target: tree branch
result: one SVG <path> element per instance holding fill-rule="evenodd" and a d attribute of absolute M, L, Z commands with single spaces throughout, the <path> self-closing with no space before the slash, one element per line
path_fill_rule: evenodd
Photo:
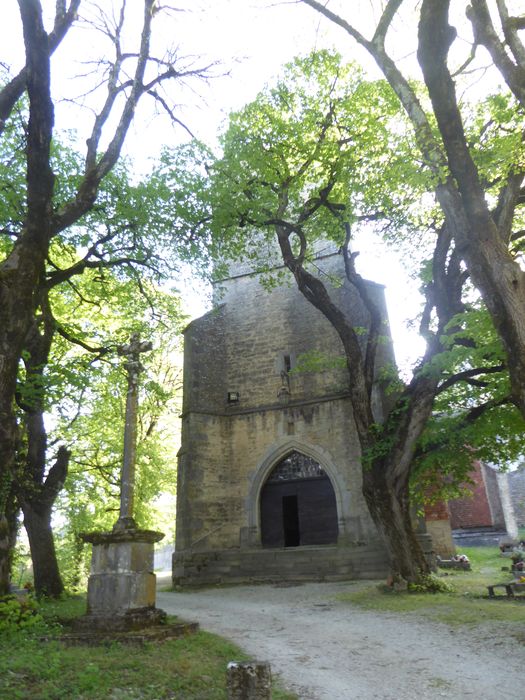
<path fill-rule="evenodd" d="M 502 27 L 505 39 L 514 56 L 517 66 L 525 67 L 525 47 L 518 34 L 518 30 L 525 28 L 525 17 L 518 18 L 516 17 L 510 17 L 507 9 L 505 0 L 495 0 L 497 5 Z M 520 28 L 519 24 L 521 19 L 524 24 Z"/>
<path fill-rule="evenodd" d="M 77 345 L 82 348 L 91 353 L 95 354 L 99 357 L 102 357 L 112 350 L 112 346 L 92 346 L 78 338 L 69 333 L 63 326 L 57 324 L 56 331 L 59 335 L 72 344 Z"/>
<path fill-rule="evenodd" d="M 364 367 L 365 379 L 370 400 L 372 396 L 372 389 L 375 376 L 375 371 L 381 326 L 383 320 L 376 304 L 371 297 L 365 280 L 357 272 L 355 266 L 355 254 L 350 255 L 349 248 L 351 237 L 351 229 L 350 224 L 345 222 L 345 240 L 342 251 L 345 267 L 346 276 L 348 280 L 356 289 L 368 313 L 370 321 L 367 336 Z"/>
<path fill-rule="evenodd" d="M 525 107 L 525 66 L 514 64 L 507 54 L 504 44 L 500 41 L 492 21 L 486 0 L 471 0 L 472 4 L 467 10 L 467 15 L 472 25 L 476 42 L 485 46 L 495 64 L 518 101 Z M 513 45 L 517 46 L 513 40 Z"/>
<path fill-rule="evenodd" d="M 26 88 L 27 70 L 27 65 L 0 91 L 0 136 L 5 128 L 6 122 L 12 111 L 16 103 L 20 98 Z M 48 50 L 50 55 L 55 51 L 67 33 L 76 18 L 78 8 L 80 4 L 81 0 L 71 0 L 69 7 L 66 11 L 64 2 L 57 2 L 57 8 L 53 30 L 48 36 Z"/>
<path fill-rule="evenodd" d="M 506 366 L 502 364 L 490 367 L 473 368 L 459 372 L 453 375 L 440 384 L 437 390 L 437 394 L 442 393 L 452 386 L 459 382 L 464 381 L 486 374 L 495 374 L 505 370 Z M 480 386 L 483 384 L 481 383 L 475 385 Z M 484 382 L 483 385 L 487 385 Z"/>

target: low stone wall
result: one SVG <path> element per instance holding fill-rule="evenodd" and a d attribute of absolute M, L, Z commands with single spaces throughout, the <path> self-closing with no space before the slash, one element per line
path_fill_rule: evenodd
<path fill-rule="evenodd" d="M 180 586 L 217 584 L 222 583 L 299 581 L 302 580 L 332 580 L 383 578 L 389 573 L 385 550 L 379 544 L 350 547 L 326 546 L 311 546 L 292 548 L 245 549 L 175 553 L 173 559 L 173 583 Z"/>
<path fill-rule="evenodd" d="M 227 583 L 246 583 L 300 581 L 330 581 L 360 579 L 385 579 L 389 573 L 388 557 L 383 544 L 379 540 L 366 544 L 309 546 L 281 548 L 244 548 L 226 550 L 174 552 L 172 582 L 177 586 L 194 586 Z M 431 567 L 435 570 L 435 559 L 431 536 L 427 533 L 421 533 L 416 535 Z"/>
<path fill-rule="evenodd" d="M 474 528 L 472 529 L 463 529 L 453 530 L 452 534 L 457 549 L 460 553 L 463 547 L 482 546 L 498 546 L 500 541 L 509 539 L 508 533 L 504 530 L 499 530 L 491 528 Z"/>

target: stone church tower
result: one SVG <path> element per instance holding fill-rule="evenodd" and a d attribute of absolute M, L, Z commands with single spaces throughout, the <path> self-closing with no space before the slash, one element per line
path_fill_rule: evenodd
<path fill-rule="evenodd" d="M 369 514 L 361 490 L 360 450 L 347 391 L 348 378 L 340 339 L 323 315 L 303 298 L 292 279 L 267 291 L 256 273 L 236 267 L 236 273 L 221 282 L 223 295 L 217 308 L 191 323 L 185 333 L 183 417 L 178 480 L 176 543 L 173 565 L 173 580 L 178 585 L 220 582 L 381 577 L 389 571 L 384 548 Z M 353 288 L 345 281 L 342 255 L 332 252 L 317 256 L 315 263 L 325 280 L 332 279 L 331 294 L 356 327 L 366 328 L 366 315 Z M 384 314 L 386 343 L 380 344 L 378 366 L 394 360 L 382 286 L 370 282 L 370 290 Z M 324 360 L 317 371 L 293 371 L 304 352 Z M 375 393 L 375 410 L 380 421 L 382 410 L 382 397 L 378 386 Z"/>

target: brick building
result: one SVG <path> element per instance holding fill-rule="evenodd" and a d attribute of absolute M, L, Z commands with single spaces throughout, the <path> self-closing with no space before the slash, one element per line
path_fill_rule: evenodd
<path fill-rule="evenodd" d="M 516 519 L 512 502 L 509 474 L 499 472 L 491 466 L 476 460 L 469 475 L 472 483 L 466 486 L 471 495 L 447 502 L 450 516 L 450 523 L 457 546 L 467 546 L 471 544 L 496 544 L 502 539 L 508 538 L 515 539 L 518 534 Z"/>
<path fill-rule="evenodd" d="M 378 577 L 385 575 L 388 567 L 382 542 L 371 519 L 361 491 L 360 451 L 346 388 L 348 380 L 341 341 L 327 320 L 303 298 L 291 279 L 267 291 L 256 273 L 237 268 L 232 276 L 222 281 L 223 296 L 215 309 L 190 324 L 185 333 L 184 396 L 178 480 L 176 550 L 173 562 L 174 582 L 181 584 L 224 581 L 325 578 Z M 356 326 L 366 327 L 366 315 L 352 287 L 344 281 L 342 257 L 334 252 L 315 259 L 326 279 L 340 280 L 329 291 Z M 302 353 L 313 353 L 327 361 L 320 371 L 293 373 Z M 370 290 L 387 319 L 383 287 L 370 282 Z M 391 341 L 379 345 L 379 365 L 393 360 Z M 373 407 L 379 421 L 383 410 L 383 396 L 376 386 Z M 390 337 L 385 319 L 385 337 Z"/>

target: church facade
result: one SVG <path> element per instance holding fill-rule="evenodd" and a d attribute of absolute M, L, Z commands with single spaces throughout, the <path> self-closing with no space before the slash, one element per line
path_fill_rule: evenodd
<path fill-rule="evenodd" d="M 291 279 L 269 290 L 264 287 L 258 274 L 245 270 L 222 281 L 223 296 L 217 307 L 188 326 L 185 336 L 183 413 L 178 475 L 176 549 L 173 560 L 173 580 L 178 585 L 230 582 L 383 577 L 389 569 L 384 547 L 369 514 L 361 489 L 360 450 L 347 391 L 348 377 L 341 340 L 324 316 L 303 298 Z M 319 256 L 314 263 L 325 280 L 331 280 L 330 293 L 362 334 L 366 335 L 366 314 L 353 288 L 345 281 L 342 256 L 333 252 Z M 394 361 L 382 286 L 370 282 L 370 291 L 384 313 L 386 341 L 380 344 L 378 366 Z M 381 421 L 383 397 L 378 383 L 374 396 L 374 410 Z"/>

